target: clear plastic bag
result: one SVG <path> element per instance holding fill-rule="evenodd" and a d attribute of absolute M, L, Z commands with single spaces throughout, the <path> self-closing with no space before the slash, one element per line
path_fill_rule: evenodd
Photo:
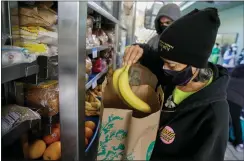
<path fill-rule="evenodd" d="M 2 46 L 1 50 L 2 52 L 2 67 L 4 67 L 15 64 L 28 63 L 30 63 L 36 60 L 38 56 L 30 54 L 29 53 L 27 49 L 15 46 Z"/>
<path fill-rule="evenodd" d="M 59 95 L 58 82 L 56 81 L 48 81 L 37 85 L 33 85 L 27 86 L 26 95 L 26 101 L 29 107 L 33 109 L 34 109 L 43 116 L 52 116 L 56 115 L 59 111 Z"/>
<path fill-rule="evenodd" d="M 106 45 L 108 42 L 108 37 L 105 32 L 101 29 L 96 29 L 98 30 L 94 30 L 93 34 L 97 36 L 96 37 L 100 40 L 102 45 Z"/>
<path fill-rule="evenodd" d="M 88 16 L 87 19 L 86 23 L 88 28 L 89 26 L 92 30 L 93 26 L 94 18 L 92 16 Z"/>
<path fill-rule="evenodd" d="M 105 31 L 109 39 L 109 43 L 114 44 L 115 44 L 115 34 L 113 30 L 107 30 L 109 31 Z"/>
<path fill-rule="evenodd" d="M 58 47 L 57 46 L 49 45 L 48 48 L 49 52 L 48 50 L 48 55 L 51 56 L 59 55 L 58 54 Z"/>
<path fill-rule="evenodd" d="M 13 128 L 19 124 L 25 121 L 30 120 L 34 120 L 41 119 L 41 116 L 36 112 L 27 107 L 24 107 L 13 104 L 14 105 L 8 105 L 1 108 L 1 127 L 2 136 L 9 132 Z"/>
<path fill-rule="evenodd" d="M 87 30 L 86 34 L 87 32 L 86 37 L 86 47 L 88 48 L 94 46 L 94 41 L 92 35 L 92 28 L 88 27 Z"/>
<path fill-rule="evenodd" d="M 100 40 L 95 36 L 97 35 L 92 35 L 93 41 L 95 46 L 100 46 L 101 42 L 100 44 Z"/>

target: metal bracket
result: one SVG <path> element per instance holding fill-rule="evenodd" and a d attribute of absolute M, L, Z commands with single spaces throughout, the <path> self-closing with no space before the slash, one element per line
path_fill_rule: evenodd
<path fill-rule="evenodd" d="M 36 70 L 37 71 L 39 67 L 37 65 L 33 65 L 31 66 L 27 66 L 25 70 L 25 77 L 35 74 L 36 74 Z"/>

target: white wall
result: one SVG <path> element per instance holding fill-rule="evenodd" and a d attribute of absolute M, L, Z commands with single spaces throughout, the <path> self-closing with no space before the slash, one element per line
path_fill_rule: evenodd
<path fill-rule="evenodd" d="M 220 12 L 219 13 L 220 18 L 221 22 L 221 25 L 219 29 L 219 33 L 239 33 L 237 42 L 238 48 L 238 53 L 240 52 L 242 48 L 244 48 L 244 11 L 244 4 L 228 9 L 224 10 Z"/>

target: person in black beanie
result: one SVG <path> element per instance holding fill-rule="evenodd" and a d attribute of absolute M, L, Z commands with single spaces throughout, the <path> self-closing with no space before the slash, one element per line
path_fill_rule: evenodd
<path fill-rule="evenodd" d="M 172 160 L 188 160 L 201 161 L 216 160 L 223 161 L 228 139 L 229 117 L 229 107 L 226 99 L 227 95 L 226 91 L 229 79 L 228 73 L 226 69 L 220 66 L 207 62 L 215 42 L 220 22 L 217 9 L 213 8 L 207 8 L 203 10 L 196 9 L 172 23 L 160 36 L 160 41 L 158 45 L 158 51 L 155 51 L 146 44 L 135 44 L 125 49 L 123 65 L 131 65 L 139 61 L 143 65 L 150 69 L 158 77 L 158 85 L 162 86 L 164 90 L 164 105 L 162 110 L 158 132 L 151 160 L 163 160 L 167 161 Z"/>

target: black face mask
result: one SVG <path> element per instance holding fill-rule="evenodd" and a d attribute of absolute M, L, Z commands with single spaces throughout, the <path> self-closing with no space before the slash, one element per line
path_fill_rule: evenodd
<path fill-rule="evenodd" d="M 193 75 L 191 66 L 187 66 L 186 68 L 181 71 L 175 71 L 166 69 L 162 69 L 164 70 L 164 74 L 168 77 L 170 77 L 172 81 L 172 84 L 178 86 L 184 86 L 192 79 Z"/>
<path fill-rule="evenodd" d="M 158 34 L 160 34 L 168 27 L 164 25 L 160 25 L 160 30 L 159 28 Z"/>

